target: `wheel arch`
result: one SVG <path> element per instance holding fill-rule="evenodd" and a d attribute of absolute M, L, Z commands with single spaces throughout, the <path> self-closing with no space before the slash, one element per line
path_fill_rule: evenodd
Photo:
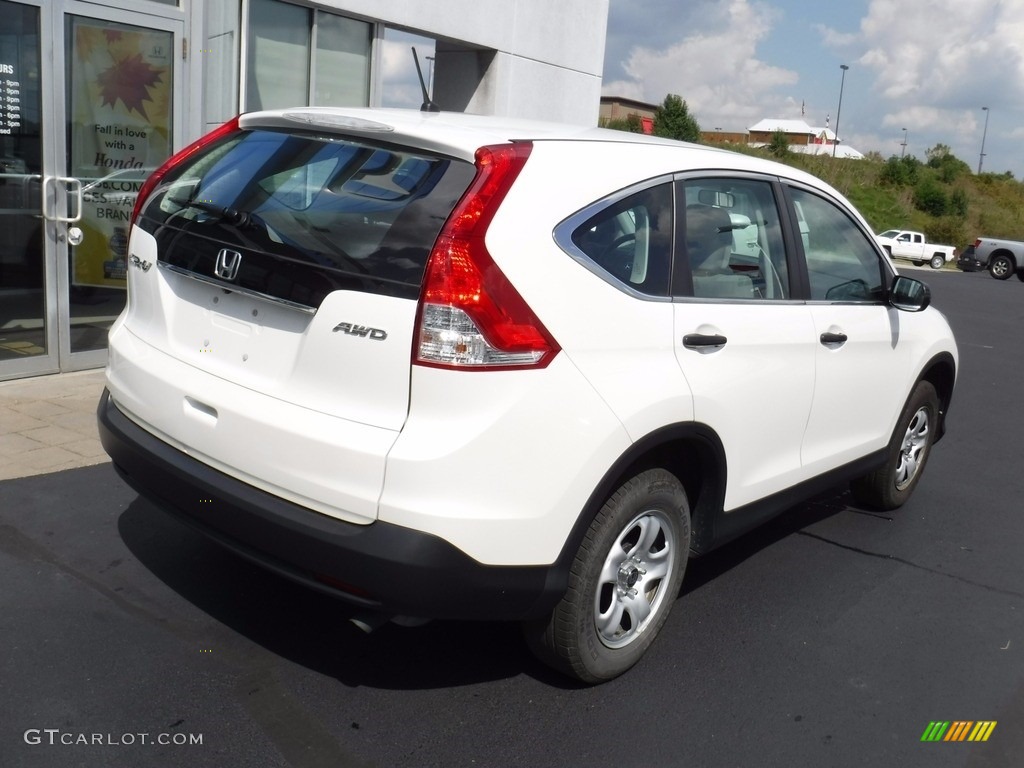
<path fill-rule="evenodd" d="M 574 524 L 559 556 L 559 563 L 571 563 L 592 521 L 610 495 L 626 480 L 647 469 L 661 467 L 674 474 L 682 483 L 690 505 L 691 517 L 691 550 L 696 553 L 706 551 L 714 542 L 715 522 L 723 506 L 727 468 L 724 448 L 716 432 L 706 425 L 695 423 L 682 423 L 663 426 L 633 443 L 608 470 L 593 491 Z"/>
<path fill-rule="evenodd" d="M 1013 251 L 1005 247 L 1001 247 L 991 251 L 989 258 L 989 264 L 994 259 L 1000 256 L 1004 256 L 1008 258 L 1015 269 L 1019 266 L 1019 260 Z"/>
<path fill-rule="evenodd" d="M 953 356 L 947 352 L 943 352 L 932 358 L 924 367 L 917 381 L 928 381 L 935 389 L 940 401 L 940 417 L 935 442 L 941 439 L 945 432 L 945 423 L 951 401 L 956 378 L 956 365 Z"/>

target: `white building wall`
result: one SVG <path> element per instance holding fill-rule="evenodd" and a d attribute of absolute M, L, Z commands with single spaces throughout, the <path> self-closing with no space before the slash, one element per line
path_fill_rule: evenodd
<path fill-rule="evenodd" d="M 598 116 L 609 0 L 446 0 L 432 3 L 421 0 L 327 0 L 323 6 L 439 39 L 435 100 L 444 108 L 456 108 L 464 111 L 595 124 Z M 470 68 L 464 58 L 443 60 L 446 41 L 465 53 L 469 46 L 495 52 L 480 55 Z M 470 71 L 482 72 L 481 80 L 466 82 Z"/>

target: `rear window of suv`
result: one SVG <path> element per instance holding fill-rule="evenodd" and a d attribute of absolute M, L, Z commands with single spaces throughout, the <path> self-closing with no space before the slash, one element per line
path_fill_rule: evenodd
<path fill-rule="evenodd" d="M 236 285 L 287 301 L 314 308 L 333 290 L 350 289 L 416 299 L 427 259 L 441 227 L 475 175 L 475 166 L 465 161 L 347 139 L 268 130 L 240 131 L 210 146 L 168 173 L 141 211 L 139 225 L 158 239 L 159 260 L 181 271 L 216 281 L 217 254 L 225 247 L 241 255 Z"/>

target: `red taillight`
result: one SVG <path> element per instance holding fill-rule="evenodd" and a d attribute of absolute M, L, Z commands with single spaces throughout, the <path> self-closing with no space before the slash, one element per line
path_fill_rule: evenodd
<path fill-rule="evenodd" d="M 453 211 L 437 239 L 427 262 L 417 321 L 414 362 L 422 365 L 469 370 L 519 369 L 545 367 L 560 349 L 556 342 L 518 292 L 494 262 L 485 245 L 485 234 L 493 216 L 523 167 L 533 147 L 528 142 L 479 148 L 476 154 L 477 175 Z"/>
<path fill-rule="evenodd" d="M 141 211 L 146 200 L 163 177 L 175 166 L 204 147 L 237 130 L 239 126 L 239 117 L 236 117 L 207 134 L 173 155 L 151 174 L 146 179 L 139 190 L 129 224 L 134 225 Z"/>
<path fill-rule="evenodd" d="M 975 240 L 973 244 L 976 249 L 981 246 L 981 240 L 980 238 Z"/>

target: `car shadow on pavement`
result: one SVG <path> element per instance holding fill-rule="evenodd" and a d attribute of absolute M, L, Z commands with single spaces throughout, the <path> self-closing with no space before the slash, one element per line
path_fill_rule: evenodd
<path fill-rule="evenodd" d="M 217 623 L 209 625 L 190 616 L 188 622 L 217 639 L 222 657 L 228 656 L 240 665 L 269 662 L 252 643 L 270 653 L 351 686 L 368 686 L 386 689 L 432 689 L 503 679 L 526 674 L 561 685 L 564 681 L 535 661 L 525 646 L 517 623 L 437 621 L 414 627 L 385 624 L 368 635 L 349 620 L 359 612 L 342 601 L 279 576 L 228 551 L 141 498 L 136 498 L 119 518 L 118 529 L 124 543 L 139 562 L 169 588 Z"/>
<path fill-rule="evenodd" d="M 687 570 L 680 594 L 685 595 L 698 589 L 772 545 L 786 538 L 837 514 L 849 512 L 892 520 L 890 516 L 865 510 L 856 506 L 847 487 L 843 485 L 835 487 L 785 511 L 776 517 L 706 555 L 694 558 L 688 563 Z"/>
<path fill-rule="evenodd" d="M 136 498 L 118 519 L 120 538 L 142 565 L 179 596 L 212 619 L 214 623 L 197 622 L 194 617 L 169 617 L 171 623 L 197 627 L 204 636 L 195 641 L 218 644 L 221 657 L 241 666 L 269 664 L 265 653 L 295 663 L 348 685 L 401 690 L 434 689 L 505 679 L 525 674 L 546 685 L 567 689 L 583 687 L 547 668 L 530 655 L 516 622 L 435 621 L 411 628 L 388 623 L 367 634 L 349 620 L 360 615 L 358 610 L 331 596 L 287 580 L 232 553 L 141 498 Z M 690 561 L 680 595 L 695 591 L 771 545 L 830 516 L 849 509 L 849 496 L 836 489 L 791 509 L 766 524 L 703 557 Z"/>

